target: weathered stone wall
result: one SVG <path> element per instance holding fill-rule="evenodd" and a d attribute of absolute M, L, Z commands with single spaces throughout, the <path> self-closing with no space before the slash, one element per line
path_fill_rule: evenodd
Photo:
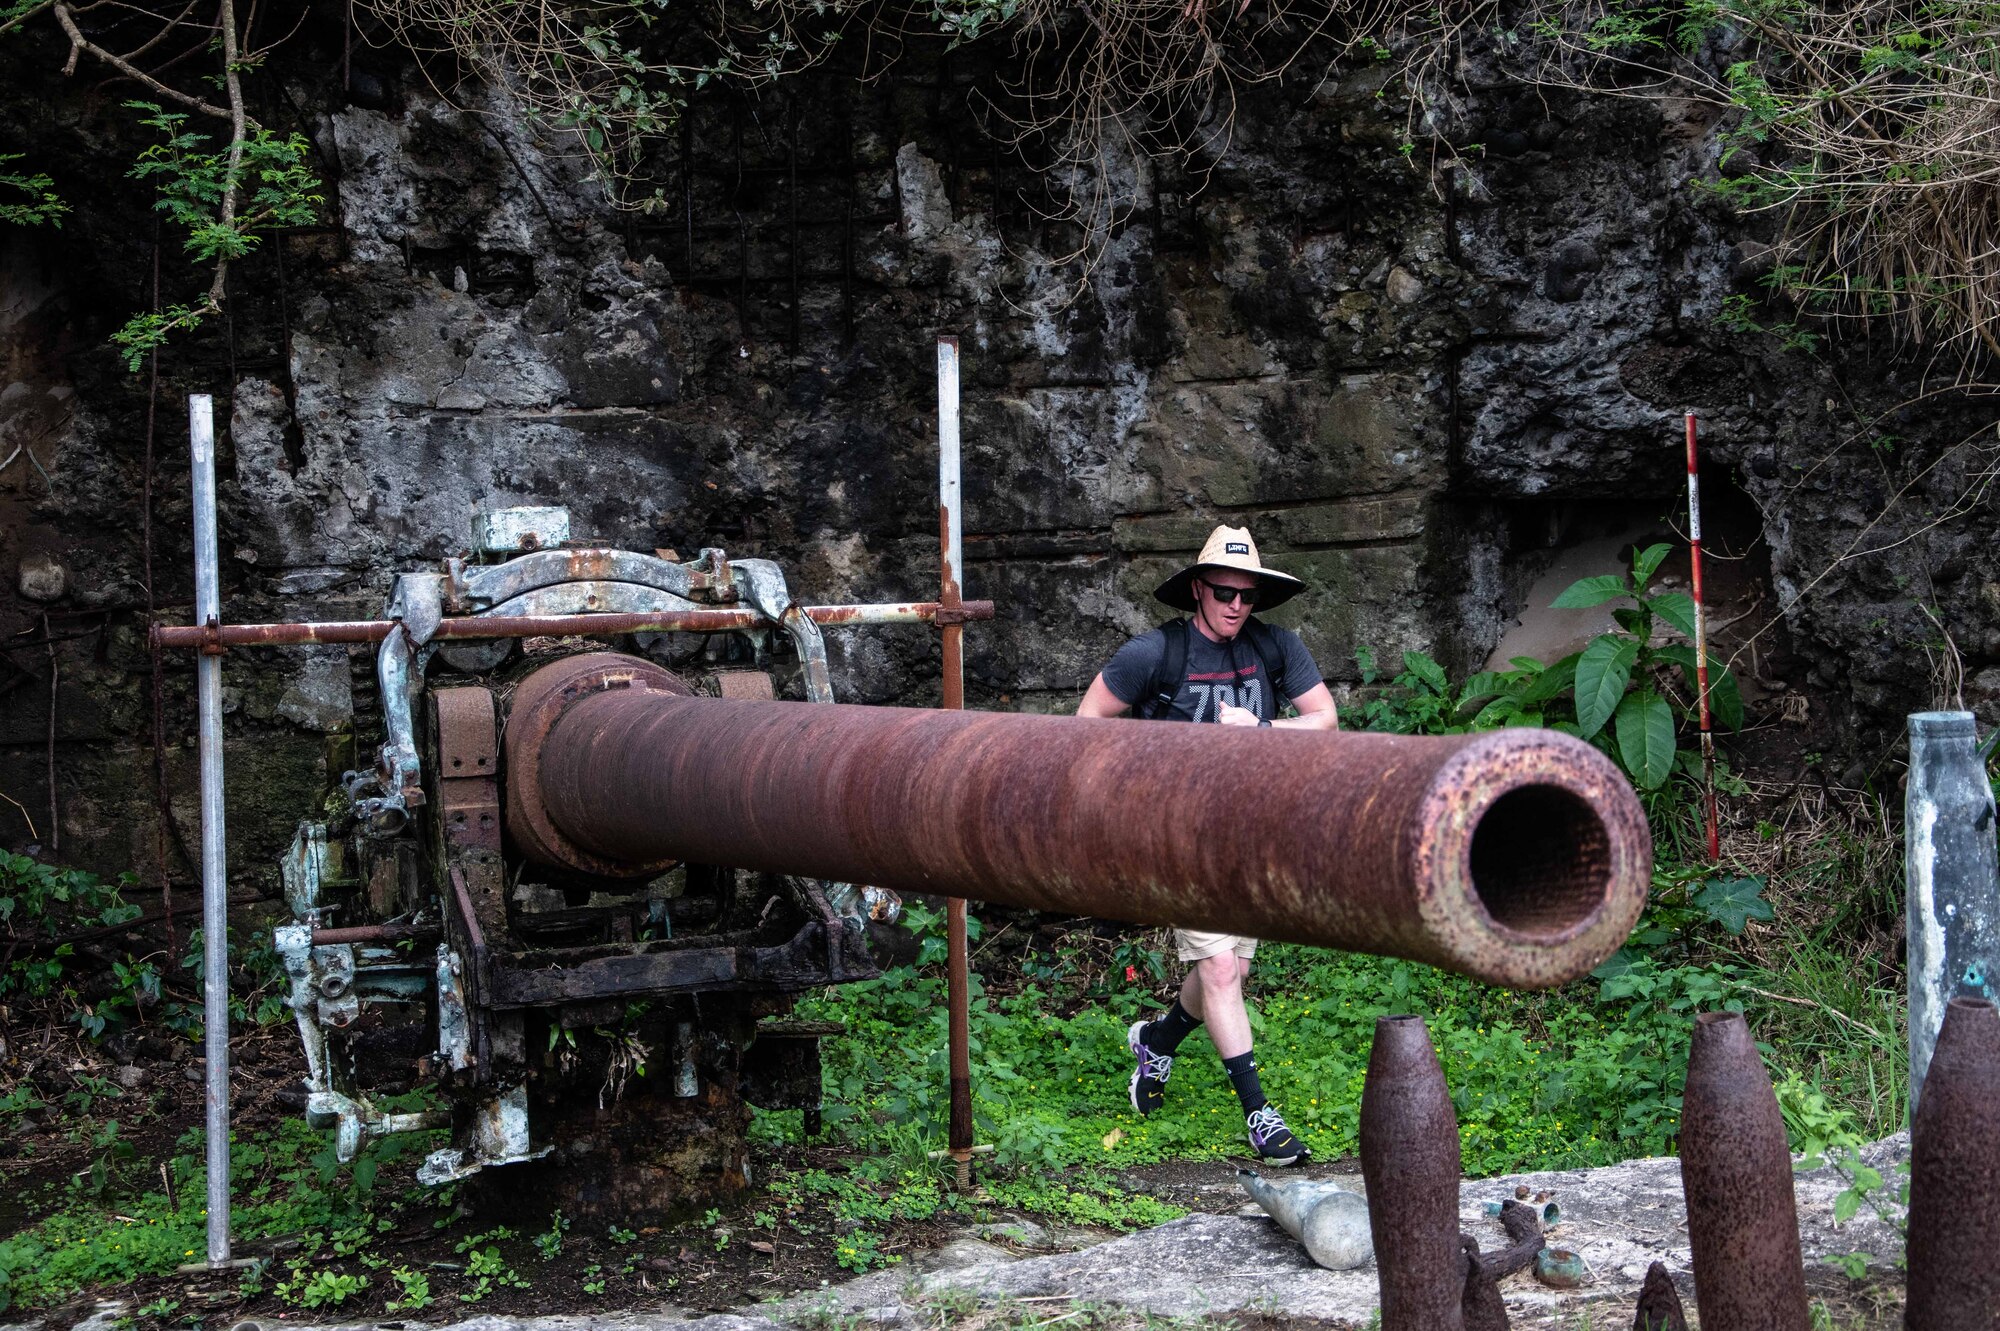
<path fill-rule="evenodd" d="M 1374 69 L 1325 68 L 1247 94 L 1228 150 L 1207 181 L 1142 160 L 1125 165 L 1139 205 L 1091 269 L 1059 261 L 1071 238 L 1033 216 L 1033 178 L 984 139 L 965 103 L 979 71 L 918 56 L 866 89 L 830 70 L 753 101 L 715 95 L 696 107 L 685 159 L 664 152 L 665 210 L 614 215 L 570 159 L 477 88 L 446 101 L 418 70 L 377 53 L 347 89 L 311 29 L 261 73 L 260 114 L 310 134 L 327 181 L 329 226 L 272 239 L 234 275 L 229 320 L 162 356 L 154 450 L 157 601 L 184 614 L 188 592 L 184 393 L 212 391 L 223 410 L 225 600 L 232 618 L 358 617 L 377 613 L 393 572 L 463 550 L 479 503 L 566 503 L 578 534 L 637 549 L 714 546 L 779 560 L 809 600 L 923 598 L 936 586 L 932 338 L 959 333 L 966 367 L 967 594 L 997 600 L 1001 618 L 969 632 L 973 705 L 1066 710 L 1117 642 L 1162 617 L 1146 593 L 1222 519 L 1246 525 L 1310 590 L 1283 611 L 1338 683 L 1355 680 L 1354 647 L 1426 649 L 1460 670 L 1484 661 L 1555 549 L 1618 525 L 1659 526 L 1680 504 L 1679 411 L 1704 413 L 1713 491 L 1740 487 L 1755 626 L 1776 618 L 1746 670 L 1808 696 L 1813 743 L 1862 776 L 1881 767 L 1901 712 L 1933 701 L 1928 604 L 1976 677 L 2000 690 L 2000 568 L 1990 547 L 1991 500 L 1933 527 L 1992 465 L 1992 409 L 1946 394 L 1860 428 L 1918 387 L 1918 376 L 1869 346 L 1802 355 L 1716 325 L 1726 295 L 1755 289 L 1756 223 L 1728 219 L 1686 184 L 1713 169 L 1716 128 L 1697 107 L 1528 91 L 1492 67 L 1469 72 L 1445 129 L 1467 160 L 1440 173 L 1399 151 L 1405 120 Z M 118 367 L 103 339 L 149 296 L 156 225 L 122 171 L 133 150 L 114 89 L 64 83 L 58 48 L 35 33 L 0 49 L 9 150 L 27 150 L 79 206 L 62 231 L 4 236 L 0 347 L 8 372 L 0 451 L 32 450 L 0 474 L 0 632 L 57 642 L 56 776 L 66 855 L 108 870 L 153 859 L 142 555 L 149 382 Z M 328 777 L 378 739 L 367 660 L 319 649 L 237 653 L 227 661 L 234 863 L 261 874 Z M 44 824 L 48 660 L 38 645 L 0 656 L 0 787 Z M 934 698 L 935 645 L 918 629 L 830 634 L 839 693 L 867 702 Z M 166 662 L 169 789 L 193 828 L 187 661 Z M 159 255 L 167 301 L 193 288 L 168 231 Z M 0 804 L 0 840 L 29 839 L 18 811 Z"/>

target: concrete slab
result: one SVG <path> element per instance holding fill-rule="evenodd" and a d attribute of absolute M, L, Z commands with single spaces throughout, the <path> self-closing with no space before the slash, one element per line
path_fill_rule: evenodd
<path fill-rule="evenodd" d="M 230 1331 L 534 1331 L 790 1331 L 863 1323 L 886 1329 L 931 1325 L 939 1298 L 1072 1300 L 1175 1318 L 1240 1313 L 1366 1325 L 1377 1306 L 1377 1273 L 1373 1264 L 1342 1273 L 1320 1269 L 1268 1216 L 1248 1208 L 1232 1214 L 1196 1213 L 1154 1228 L 1069 1251 L 1017 1256 L 985 1238 L 1027 1246 L 1050 1238 L 1035 1224 L 986 1225 L 917 1261 L 734 1314 L 695 1315 L 673 1311 L 522 1317 L 486 1315 L 443 1324 L 414 1321 L 313 1325 L 245 1320 Z M 1548 1289 L 1523 1272 L 1500 1285 L 1517 1328 L 1548 1326 L 1589 1304 L 1606 1303 L 1629 1310 L 1650 1262 L 1665 1261 L 1692 1307 L 1689 1247 L 1678 1160 L 1660 1157 L 1589 1170 L 1543 1172 L 1463 1182 L 1460 1226 L 1489 1249 L 1504 1245 L 1504 1235 L 1484 1205 L 1514 1196 L 1518 1188 L 1551 1193 L 1563 1212 L 1549 1242 L 1582 1254 L 1590 1273 L 1584 1288 Z M 1867 1253 L 1870 1273 L 1890 1274 L 1902 1252 L 1899 1230 L 1868 1207 L 1845 1223 L 1834 1222 L 1834 1204 L 1848 1182 L 1829 1168 L 1794 1175 L 1802 1248 L 1809 1268 L 1853 1252 Z M 1892 1194 L 1910 1150 L 1907 1133 L 1865 1147 L 1861 1160 L 1882 1174 Z M 105 1331 L 127 1306 L 106 1304 L 87 1325 Z M 1359 1177 L 1340 1177 L 1342 1184 L 1362 1191 Z"/>

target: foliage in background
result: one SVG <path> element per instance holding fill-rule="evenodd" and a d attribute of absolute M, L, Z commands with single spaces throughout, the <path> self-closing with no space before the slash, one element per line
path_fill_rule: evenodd
<path fill-rule="evenodd" d="M 278 136 L 256 122 L 247 109 L 242 75 L 258 68 L 268 49 L 244 50 L 242 44 L 257 20 L 254 7 L 240 29 L 234 0 L 213 0 L 213 8 L 197 16 L 198 3 L 149 10 L 143 3 L 119 4 L 115 32 L 151 21 L 154 30 L 125 55 L 100 45 L 79 21 L 79 11 L 66 0 L 19 0 L 0 8 L 0 36 L 47 13 L 70 43 L 69 72 L 84 55 L 187 110 L 167 111 L 159 101 L 126 101 L 138 127 L 155 130 L 160 140 L 141 151 L 129 175 L 151 183 L 159 195 L 156 206 L 186 232 L 184 248 L 195 264 L 206 266 L 206 291 L 194 300 L 169 304 L 134 315 L 112 338 L 128 370 L 134 371 L 175 333 L 190 331 L 225 306 L 229 265 L 253 249 L 261 232 L 313 222 L 324 201 L 309 165 L 309 145 L 301 135 Z M 184 91 L 132 62 L 179 33 L 220 57 L 218 71 L 195 82 L 199 92 Z M 0 222 L 18 225 L 57 225 L 68 210 L 47 173 L 0 170 L 0 185 L 29 193 L 30 203 L 0 203 Z M 188 130 L 189 111 L 224 122 L 229 132 L 219 148 L 210 151 L 211 137 Z M 207 100 L 216 85 L 223 89 L 223 105 Z M 0 153 L 0 169 L 21 157 Z"/>
<path fill-rule="evenodd" d="M 225 264 L 250 253 L 266 230 L 310 224 L 325 201 L 308 166 L 309 145 L 301 135 L 278 136 L 260 126 L 219 150 L 207 150 L 213 139 L 188 129 L 186 113 L 166 111 L 157 103 L 134 100 L 124 105 L 160 137 L 140 153 L 129 175 L 153 185 L 159 195 L 155 207 L 185 232 L 182 248 L 193 262 L 206 265 Z M 137 373 L 145 358 L 176 332 L 190 331 L 221 308 L 221 296 L 213 286 L 202 301 L 138 314 L 112 337 L 128 370 Z"/>
<path fill-rule="evenodd" d="M 1359 1097 L 1376 1016 L 1413 1011 L 1429 1022 L 1457 1104 L 1466 1169 L 1474 1175 L 1601 1164 L 1673 1149 L 1691 1017 L 1705 1008 L 1747 1009 L 1779 1052 L 1780 1075 L 1819 1092 L 1844 1131 L 1854 1135 L 1888 1131 L 1901 1100 L 1875 1078 L 1895 1076 L 1898 998 L 1893 988 L 1872 991 L 1888 1030 L 1858 1058 L 1851 1037 L 1835 1057 L 1817 1059 L 1816 1037 L 1791 1054 L 1784 1032 L 1822 1029 L 1786 977 L 1728 957 L 1725 943 L 1765 909 L 1757 884 L 1685 873 L 1662 876 L 1634 943 L 1587 984 L 1550 994 L 1518 994 L 1410 962 L 1287 946 L 1261 948 L 1251 1013 L 1265 1086 L 1292 1126 L 1324 1159 L 1356 1151 Z M 1045 983 L 993 994 L 975 978 L 971 1009 L 978 1138 L 993 1143 L 1031 1209 L 1053 1209 L 1049 1180 L 1167 1159 L 1228 1157 L 1244 1151 L 1240 1110 L 1205 1039 L 1184 1044 L 1163 1110 L 1142 1119 L 1126 1103 L 1125 1026 L 1164 1007 L 1161 987 L 1105 940 L 1064 947 L 1044 964 Z M 911 1155 L 941 1139 L 947 1111 L 942 968 L 926 964 L 827 992 L 803 1005 L 808 1015 L 845 1022 L 848 1035 L 827 1047 L 827 1124 L 837 1139 L 863 1153 Z M 1798 978 L 1830 976 L 1846 964 L 1832 944 L 1802 935 L 1787 941 Z M 800 1120 L 796 1113 L 758 1115 L 758 1132 L 795 1138 Z M 914 923 L 928 935 L 937 926 L 921 913 Z"/>
<path fill-rule="evenodd" d="M 193 1130 L 179 1141 L 177 1153 L 163 1167 L 175 1181 L 171 1201 L 152 1167 L 134 1168 L 129 1146 L 120 1154 L 116 1124 L 111 1125 L 105 1168 L 113 1177 L 96 1188 L 99 1196 L 118 1183 L 118 1206 L 111 1212 L 73 1184 L 48 1219 L 0 1242 L 0 1305 L 43 1306 L 71 1297 L 80 1289 L 126 1284 L 136 1277 L 166 1275 L 205 1250 L 206 1222 L 202 1133 Z M 255 1141 L 232 1140 L 233 1232 L 240 1244 L 281 1237 L 294 1240 L 299 1256 L 287 1274 L 303 1307 L 337 1304 L 356 1289 L 355 1276 L 315 1271 L 316 1263 L 357 1253 L 395 1224 L 393 1217 L 442 1200 L 434 1190 L 386 1195 L 375 1188 L 376 1171 L 386 1162 L 427 1149 L 441 1134 L 410 1134 L 372 1140 L 351 1170 L 340 1167 L 331 1135 L 291 1118 Z"/>
<path fill-rule="evenodd" d="M 12 225 L 47 225 L 60 227 L 62 216 L 70 210 L 53 189 L 53 179 L 42 172 L 22 172 L 11 169 L 8 164 L 23 160 L 23 153 L 0 153 L 0 223 Z"/>
<path fill-rule="evenodd" d="M 122 891 L 137 881 L 130 873 L 111 883 L 85 871 L 44 864 L 29 857 L 0 852 L 0 1001 L 25 1011 L 35 1007 L 51 1007 L 93 1040 L 152 1015 L 176 1029 L 184 1029 L 190 1016 L 180 1004 L 163 1002 L 162 975 L 155 955 L 137 958 L 122 950 L 107 960 L 101 952 L 80 956 L 78 942 L 139 918 L 141 909 L 123 900 Z"/>
<path fill-rule="evenodd" d="M 1993 120 L 2000 107 L 1994 16 L 1983 0 L 1829 6 L 1802 0 L 1566 0 L 1538 5 L 1520 31 L 1535 42 L 1540 80 L 1562 86 L 1648 97 L 1668 95 L 1706 102 L 1723 115 L 1723 152 L 1716 171 L 1697 185 L 1740 212 L 1770 212 L 1779 222 L 1767 286 L 1808 315 L 1886 324 L 1913 345 L 1941 348 L 1966 360 L 2000 355 L 2000 182 L 1993 173 Z"/>
<path fill-rule="evenodd" d="M 1645 590 L 1671 550 L 1663 543 L 1633 551 L 1630 572 L 1580 578 L 1554 600 L 1552 609 L 1586 609 L 1626 600 L 1611 613 L 1619 628 L 1597 636 L 1583 649 L 1548 665 L 1526 656 L 1513 659 L 1507 672 L 1480 671 L 1462 685 L 1451 686 L 1442 667 L 1421 652 L 1404 652 L 1404 671 L 1363 707 L 1364 726 L 1396 733 L 1447 734 L 1519 725 L 1546 725 L 1591 741 L 1615 760 L 1642 792 L 1659 791 L 1674 773 L 1699 778 L 1699 753 L 1679 746 L 1678 731 L 1698 726 L 1697 660 L 1688 642 L 1656 641 L 1663 625 L 1690 640 L 1695 636 L 1693 600 L 1684 592 Z M 1744 706 L 1734 673 L 1718 660 L 1708 664 L 1710 707 L 1715 724 L 1726 731 L 1742 728 Z M 1365 686 L 1378 679 L 1372 653 L 1358 652 Z"/>
<path fill-rule="evenodd" d="M 2000 189 L 1990 166 L 1996 105 L 1994 21 L 1983 0 L 1831 7 L 1798 0 L 1537 0 L 1523 9 L 1477 0 L 1426 7 L 1384 0 L 1142 0 L 1108 7 L 1057 0 L 770 0 L 754 5 L 555 0 L 361 0 L 395 42 L 416 54 L 450 97 L 467 69 L 489 85 L 480 113 L 519 115 L 547 131 L 553 151 L 581 153 L 615 205 L 653 210 L 665 205 L 657 157 L 697 89 L 719 80 L 751 89 L 809 68 L 843 45 L 859 47 L 859 76 L 875 79 L 911 41 L 1008 43 L 1001 80 L 980 92 L 989 132 L 1043 177 L 1048 217 L 1077 224 L 1086 266 L 1141 200 L 1136 157 L 1176 161 L 1199 179 L 1227 151 L 1238 90 L 1282 75 L 1307 56 L 1389 63 L 1391 92 L 1410 108 L 1404 158 L 1431 173 L 1479 154 L 1454 135 L 1460 80 L 1474 57 L 1495 59 L 1516 79 L 1590 93 L 1704 102 L 1721 116 L 1721 161 L 1692 183 L 1728 207 L 1778 219 L 1766 285 L 1804 317 L 1884 322 L 1909 341 L 1971 358 L 2000 356 Z M 223 153 L 232 174 L 261 141 L 239 83 L 271 48 L 243 51 L 234 0 L 182 5 L 121 4 L 119 21 L 157 29 L 123 54 L 97 45 L 70 0 L 15 0 L 0 7 L 0 33 L 51 14 L 73 49 L 185 107 L 232 122 Z M 135 64 L 178 29 L 220 40 L 222 107 Z M 0 176 L 33 200 L 0 205 L 11 220 L 52 221 L 61 207 L 41 172 Z M 1737 328 L 1776 327 L 1798 348 L 1817 338 L 1790 317 L 1765 322 L 1741 307 L 1724 312 Z M 185 303 L 133 332 L 129 347 L 198 319 L 201 305 Z M 230 195 L 214 216 L 232 227 Z"/>

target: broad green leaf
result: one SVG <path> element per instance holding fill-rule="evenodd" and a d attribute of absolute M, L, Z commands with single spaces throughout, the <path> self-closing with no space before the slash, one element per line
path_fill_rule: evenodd
<path fill-rule="evenodd" d="M 1674 720 L 1671 708 L 1664 699 L 1647 689 L 1624 697 L 1615 714 L 1616 734 L 1621 756 L 1628 772 L 1642 789 L 1654 789 L 1664 781 L 1671 771 L 1675 747 Z"/>
<path fill-rule="evenodd" d="M 1415 651 L 1407 651 L 1402 654 L 1406 671 L 1415 676 L 1435 692 L 1442 694 L 1449 692 L 1448 679 L 1442 667 L 1426 654 Z"/>
<path fill-rule="evenodd" d="M 1691 640 L 1695 637 L 1695 614 L 1693 599 L 1685 593 L 1670 590 L 1650 598 L 1648 604 L 1653 613 Z"/>
<path fill-rule="evenodd" d="M 1514 670 L 1533 675 L 1537 675 L 1547 668 L 1545 664 L 1536 658 L 1527 656 L 1510 657 L 1509 664 Z"/>
<path fill-rule="evenodd" d="M 1644 609 L 1633 607 L 1621 607 L 1612 611 L 1614 621 L 1624 630 L 1642 641 L 1650 636 L 1651 618 Z"/>
<path fill-rule="evenodd" d="M 1598 575 L 1579 580 L 1560 594 L 1550 608 L 1571 609 L 1589 608 L 1629 594 L 1631 589 L 1623 575 Z"/>
<path fill-rule="evenodd" d="M 1461 706 L 1502 693 L 1509 685 L 1507 677 L 1499 672 L 1482 671 L 1469 678 L 1459 691 L 1459 702 Z"/>
<path fill-rule="evenodd" d="M 1540 673 L 1522 696 L 1525 705 L 1548 701 L 1557 697 L 1572 687 L 1580 658 L 1580 653 L 1574 653 L 1547 667 Z"/>
<path fill-rule="evenodd" d="M 1743 723 L 1743 703 L 1738 679 L 1726 665 L 1711 660 L 1709 668 L 1709 703 L 1714 724 L 1728 730 L 1740 730 Z M 1697 657 L 1693 647 L 1683 644 L 1665 644 L 1652 649 L 1653 658 L 1681 667 L 1690 693 L 1696 693 L 1699 687 Z"/>
<path fill-rule="evenodd" d="M 1741 729 L 1744 721 L 1743 702 L 1737 678 L 1727 666 L 1711 663 L 1709 698 L 1713 721 L 1725 729 L 1733 731 Z"/>
<path fill-rule="evenodd" d="M 1682 667 L 1687 673 L 1687 677 L 1691 690 L 1695 682 L 1696 655 L 1691 645 L 1677 643 L 1655 645 L 1650 650 L 1653 659 Z"/>
<path fill-rule="evenodd" d="M 1636 553 L 1633 558 L 1633 586 L 1642 591 L 1671 551 L 1672 547 L 1666 543 L 1658 543 Z"/>
<path fill-rule="evenodd" d="M 1579 656 L 1575 672 L 1576 707 L 1579 733 L 1586 738 L 1596 735 L 1610 719 L 1625 693 L 1638 649 L 1637 640 L 1628 637 L 1606 634 L 1592 641 Z"/>
<path fill-rule="evenodd" d="M 1741 935 L 1749 918 L 1767 922 L 1774 918 L 1773 908 L 1762 897 L 1766 881 L 1756 877 L 1738 877 L 1729 879 L 1710 879 L 1696 898 L 1695 904 L 1732 935 Z"/>

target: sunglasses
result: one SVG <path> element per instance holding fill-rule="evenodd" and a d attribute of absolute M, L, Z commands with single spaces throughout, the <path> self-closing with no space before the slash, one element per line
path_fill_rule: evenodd
<path fill-rule="evenodd" d="M 1221 605 L 1233 605 L 1240 597 L 1246 607 L 1254 607 L 1258 602 L 1261 589 L 1256 587 L 1244 588 L 1217 585 L 1204 579 L 1194 579 L 1208 589 L 1211 595 Z"/>

